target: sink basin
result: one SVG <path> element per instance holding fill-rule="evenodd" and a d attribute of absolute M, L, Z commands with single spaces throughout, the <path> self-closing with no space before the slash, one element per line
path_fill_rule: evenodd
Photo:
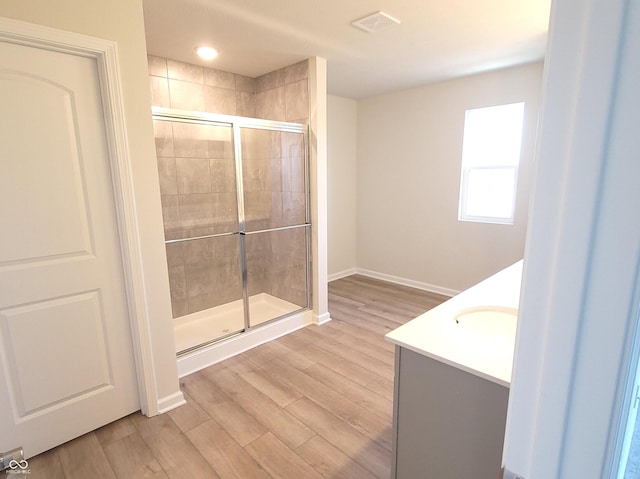
<path fill-rule="evenodd" d="M 486 335 L 504 335 L 515 336 L 518 310 L 515 308 L 500 306 L 476 306 L 460 310 L 454 317 L 455 323 L 468 332 Z"/>

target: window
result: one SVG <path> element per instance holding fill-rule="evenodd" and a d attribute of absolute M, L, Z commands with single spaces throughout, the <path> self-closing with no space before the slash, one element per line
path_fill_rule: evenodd
<path fill-rule="evenodd" d="M 459 206 L 458 219 L 462 221 L 469 221 L 508 224 L 513 224 L 519 160 L 520 156 L 524 102 L 470 110 L 465 115 Z"/>

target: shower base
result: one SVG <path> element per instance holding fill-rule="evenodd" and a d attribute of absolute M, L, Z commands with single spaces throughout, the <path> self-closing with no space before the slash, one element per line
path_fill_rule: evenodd
<path fill-rule="evenodd" d="M 174 320 L 174 329 L 176 352 L 178 353 L 215 340 L 243 330 L 244 324 L 243 301 L 237 300 L 229 303 L 180 317 Z M 301 307 L 266 293 L 261 293 L 249 297 L 250 322 L 252 327 L 301 309 Z"/>

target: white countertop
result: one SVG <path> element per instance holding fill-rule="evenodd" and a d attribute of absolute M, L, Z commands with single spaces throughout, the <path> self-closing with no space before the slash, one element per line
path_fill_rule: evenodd
<path fill-rule="evenodd" d="M 515 325 L 497 333 L 481 327 L 466 328 L 456 323 L 455 318 L 460 311 L 475 307 L 518 308 L 522 273 L 522 261 L 519 261 L 394 330 L 386 335 L 386 339 L 400 346 L 466 371 L 506 387 L 510 386 L 515 340 Z"/>

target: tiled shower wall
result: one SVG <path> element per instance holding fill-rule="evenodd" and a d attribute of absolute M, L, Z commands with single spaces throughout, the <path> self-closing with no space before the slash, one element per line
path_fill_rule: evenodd
<path fill-rule="evenodd" d="M 154 121 L 166 239 L 174 239 L 221 232 L 233 223 L 235 189 L 233 167 L 233 144 L 218 131 L 214 142 L 210 134 L 194 127 Z M 307 123 L 309 114 L 308 87 L 308 62 L 304 61 L 254 79 L 246 76 L 149 56 L 150 87 L 153 105 L 178 109 Z M 177 317 L 242 298 L 238 243 L 231 238 L 192 241 L 167 245 L 173 316 Z M 244 188 L 248 197 L 260 197 L 253 210 L 250 200 L 246 208 L 248 220 L 252 215 L 266 225 L 274 223 L 264 215 L 284 215 L 291 220 L 304 217 L 304 190 L 285 179 L 294 176 L 302 163 L 286 134 L 272 133 L 269 141 L 257 141 L 247 152 L 244 174 L 252 179 Z M 247 248 L 250 294 L 265 292 L 299 305 L 306 305 L 305 278 L 305 246 L 303 229 L 247 236 Z M 248 133 L 242 141 L 248 141 L 252 135 Z"/>
<path fill-rule="evenodd" d="M 255 78 L 175 61 L 153 56 L 148 56 L 152 105 L 178 109 L 243 116 L 273 120 L 307 123 L 309 115 L 308 82 L 308 61 L 306 60 Z"/>

